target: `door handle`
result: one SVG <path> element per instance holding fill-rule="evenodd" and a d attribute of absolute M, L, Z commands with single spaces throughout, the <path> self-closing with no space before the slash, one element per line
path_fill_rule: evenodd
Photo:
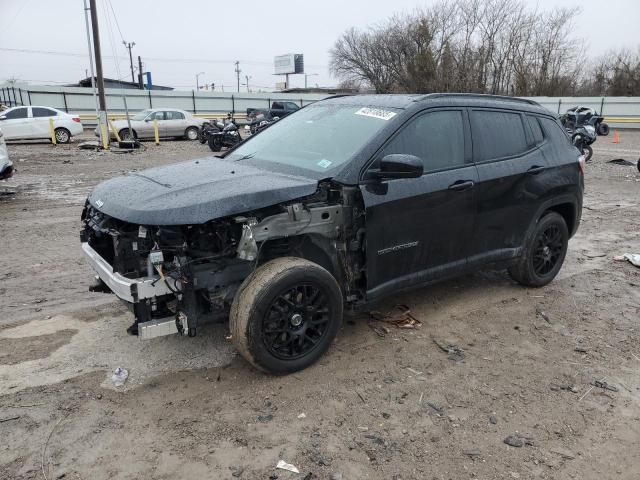
<path fill-rule="evenodd" d="M 545 170 L 545 168 L 547 167 L 534 165 L 535 166 L 530 167 L 527 171 L 528 174 L 535 175 L 540 173 Z"/>
<path fill-rule="evenodd" d="M 459 180 L 449 186 L 449 190 L 460 191 L 466 190 L 473 187 L 474 186 L 474 182 L 470 180 Z"/>

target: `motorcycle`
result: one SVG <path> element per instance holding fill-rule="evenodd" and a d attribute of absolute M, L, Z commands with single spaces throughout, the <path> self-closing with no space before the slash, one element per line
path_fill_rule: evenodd
<path fill-rule="evenodd" d="M 213 128 L 208 131 L 206 138 L 210 149 L 215 152 L 219 152 L 224 147 L 230 148 L 235 146 L 242 141 L 238 127 L 230 113 L 225 121 L 225 122 L 216 121 Z"/>
<path fill-rule="evenodd" d="M 585 157 L 585 161 L 590 161 L 593 154 L 593 150 L 591 146 L 596 140 L 598 135 L 605 136 L 609 134 L 609 126 L 603 122 L 604 117 L 600 115 L 594 110 L 588 107 L 573 107 L 563 114 L 560 119 L 564 127 L 572 142 L 580 151 Z"/>
<path fill-rule="evenodd" d="M 244 128 L 250 131 L 249 132 L 253 135 L 267 128 L 279 120 L 279 117 L 268 118 L 264 115 L 259 115 L 253 119 L 249 125 Z"/>

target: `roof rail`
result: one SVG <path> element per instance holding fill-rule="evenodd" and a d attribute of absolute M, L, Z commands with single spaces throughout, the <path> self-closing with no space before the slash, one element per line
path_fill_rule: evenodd
<path fill-rule="evenodd" d="M 432 94 L 427 94 L 419 99 L 422 100 L 428 98 L 453 97 L 469 97 L 473 98 L 486 99 L 490 98 L 502 100 L 526 103 L 531 105 L 540 106 L 538 102 L 528 99 L 518 97 L 514 97 L 502 95 L 485 94 L 473 93 L 430 93 Z"/>

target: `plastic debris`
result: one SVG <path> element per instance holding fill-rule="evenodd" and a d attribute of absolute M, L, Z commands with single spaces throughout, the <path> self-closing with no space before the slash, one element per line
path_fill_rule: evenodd
<path fill-rule="evenodd" d="M 626 253 L 622 255 L 614 257 L 614 260 L 619 261 L 627 261 L 637 267 L 640 267 L 640 254 L 636 254 Z"/>
<path fill-rule="evenodd" d="M 300 471 L 294 465 L 286 463 L 283 459 L 279 460 L 276 466 L 276 468 L 285 470 L 290 471 L 294 473 L 300 473 Z"/>
<path fill-rule="evenodd" d="M 407 329 L 413 329 L 421 326 L 422 322 L 413 316 L 409 307 L 403 304 L 399 304 L 394 307 L 400 312 L 393 314 L 388 314 L 377 311 L 372 311 L 368 312 L 370 319 L 376 321 L 382 322 L 394 325 L 398 328 Z M 376 331 L 377 334 L 381 336 L 380 332 Z"/>
<path fill-rule="evenodd" d="M 618 392 L 618 388 L 614 386 L 609 384 L 605 381 L 602 381 L 596 380 L 591 383 L 592 386 L 596 387 L 615 392 Z"/>
<path fill-rule="evenodd" d="M 114 386 L 118 387 L 123 386 L 126 381 L 128 377 L 128 371 L 125 369 L 121 367 L 117 367 L 114 371 L 111 378 L 114 385 Z"/>
<path fill-rule="evenodd" d="M 297 417 L 298 419 L 302 419 L 306 418 L 306 414 L 304 413 L 300 413 Z"/>
<path fill-rule="evenodd" d="M 464 350 L 458 346 L 453 344 L 446 344 L 440 341 L 433 337 L 432 336 L 432 341 L 443 351 L 449 354 L 449 360 L 459 361 L 464 360 L 465 357 Z"/>
<path fill-rule="evenodd" d="M 608 163 L 620 165 L 625 166 L 635 166 L 636 164 L 632 162 L 622 158 L 618 158 L 608 161 Z"/>

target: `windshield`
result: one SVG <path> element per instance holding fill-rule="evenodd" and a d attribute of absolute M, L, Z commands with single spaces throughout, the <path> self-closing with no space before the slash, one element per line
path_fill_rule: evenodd
<path fill-rule="evenodd" d="M 273 162 L 319 172 L 326 172 L 340 166 L 346 162 L 375 136 L 398 111 L 394 109 L 382 109 L 350 105 L 338 105 L 331 103 L 318 103 L 304 108 L 275 123 L 258 135 L 237 148 L 225 158 L 232 160 L 254 159 L 251 163 L 258 165 L 264 162 Z"/>
<path fill-rule="evenodd" d="M 149 109 L 147 109 L 140 112 L 139 112 L 132 117 L 130 118 L 133 120 L 141 121 L 145 119 L 149 114 L 152 111 Z"/>

